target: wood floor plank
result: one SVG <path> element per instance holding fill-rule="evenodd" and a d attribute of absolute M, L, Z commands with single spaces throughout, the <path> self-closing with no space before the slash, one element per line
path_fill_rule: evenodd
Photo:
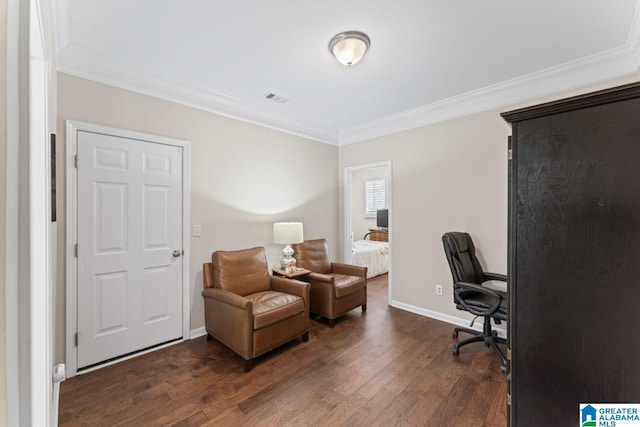
<path fill-rule="evenodd" d="M 373 377 L 366 382 L 358 389 L 358 393 L 368 398 L 372 398 L 377 392 L 399 376 L 409 367 L 414 368 L 423 366 L 422 356 L 425 352 L 428 343 L 423 342 L 408 349 L 398 358 L 393 360 L 386 364 L 384 368 Z"/>
<path fill-rule="evenodd" d="M 381 388 L 366 401 L 360 408 L 344 421 L 343 425 L 354 426 L 371 426 L 383 413 L 387 412 L 389 407 L 397 396 L 398 395 L 385 388 Z"/>
<path fill-rule="evenodd" d="M 61 386 L 59 426 L 306 426 L 371 426 L 406 425 L 411 426 L 480 425 L 494 427 L 506 425 L 506 376 L 500 372 L 499 358 L 482 344 L 465 346 L 457 358 L 450 353 L 455 340 L 451 338 L 452 325 L 390 307 L 387 303 L 387 276 L 370 279 L 368 286 L 368 311 L 364 313 L 357 309 L 340 318 L 334 328 L 312 319 L 308 342 L 293 341 L 259 358 L 253 370 L 243 373 L 242 359 L 215 340 L 209 341 L 202 337 L 172 346 L 64 381 Z"/>

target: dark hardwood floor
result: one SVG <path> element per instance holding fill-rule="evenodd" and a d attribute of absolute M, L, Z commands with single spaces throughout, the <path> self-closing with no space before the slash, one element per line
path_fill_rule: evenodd
<path fill-rule="evenodd" d="M 500 361 L 492 350 L 480 344 L 463 347 L 458 358 L 452 355 L 452 325 L 389 307 L 387 303 L 387 275 L 368 281 L 368 311 L 363 314 L 358 308 L 339 319 L 334 329 L 312 319 L 308 343 L 294 341 L 260 358 L 250 373 L 244 373 L 242 359 L 215 340 L 209 341 L 201 337 L 64 381 L 61 387 L 59 418 L 61 426 L 135 426 L 158 425 L 189 426 L 207 425 L 234 426 L 244 425 L 259 426 L 391 426 L 506 426 L 506 376 L 500 370 Z"/>

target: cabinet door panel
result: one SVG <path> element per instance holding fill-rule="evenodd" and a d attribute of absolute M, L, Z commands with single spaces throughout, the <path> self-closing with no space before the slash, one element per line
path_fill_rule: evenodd
<path fill-rule="evenodd" d="M 555 425 L 571 425 L 577 422 L 580 402 L 640 402 L 640 342 L 636 328 L 640 320 L 640 100 L 631 99 L 530 119 L 514 124 L 514 171 L 511 184 L 515 186 L 512 204 L 512 231 L 515 235 L 515 248 L 511 248 L 516 281 L 511 288 L 515 329 L 513 370 L 514 418 L 516 425 L 543 425 L 551 419 Z"/>

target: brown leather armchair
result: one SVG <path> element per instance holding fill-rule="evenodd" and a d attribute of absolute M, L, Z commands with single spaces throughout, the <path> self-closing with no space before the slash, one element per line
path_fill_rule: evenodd
<path fill-rule="evenodd" d="M 301 280 L 308 281 L 311 286 L 311 312 L 323 316 L 329 320 L 329 326 L 333 328 L 335 324 L 335 319 L 357 307 L 362 305 L 362 311 L 366 312 L 367 294 L 367 284 L 366 279 L 367 267 L 331 262 L 330 263 L 326 239 L 307 240 L 302 243 L 293 245 L 297 266 L 312 271 L 309 275 L 302 277 Z"/>
<path fill-rule="evenodd" d="M 245 359 L 244 369 L 246 373 L 252 369 L 254 358 L 280 345 L 299 337 L 305 342 L 308 338 L 310 284 L 303 282 L 269 275 L 267 261 L 264 248 L 259 247 L 250 249 L 235 251 L 217 251 L 212 254 L 212 263 L 203 264 L 204 289 L 202 293 L 205 306 L 205 325 L 208 340 L 215 338 Z"/>

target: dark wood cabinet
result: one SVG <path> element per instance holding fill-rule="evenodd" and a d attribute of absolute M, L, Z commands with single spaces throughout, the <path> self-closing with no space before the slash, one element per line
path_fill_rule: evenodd
<path fill-rule="evenodd" d="M 509 347 L 511 354 L 509 388 L 511 403 L 508 417 L 511 426 L 555 425 L 560 426 L 579 425 L 579 403 L 640 403 L 640 229 L 640 83 L 638 83 L 501 114 L 512 126 L 509 187 Z"/>

